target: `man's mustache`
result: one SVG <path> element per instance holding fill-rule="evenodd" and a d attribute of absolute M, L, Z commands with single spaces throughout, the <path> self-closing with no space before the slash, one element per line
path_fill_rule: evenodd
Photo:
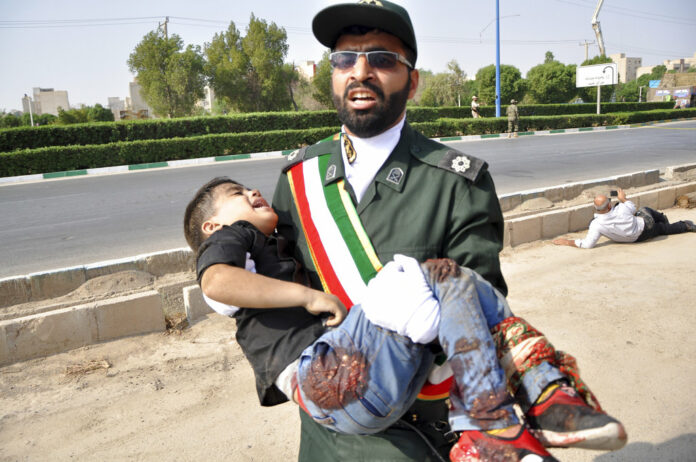
<path fill-rule="evenodd" d="M 384 100 L 384 94 L 382 90 L 374 84 L 370 82 L 356 82 L 349 84 L 344 92 L 344 99 L 348 99 L 348 93 L 353 90 L 366 89 L 371 91 L 376 94 L 379 99 Z"/>

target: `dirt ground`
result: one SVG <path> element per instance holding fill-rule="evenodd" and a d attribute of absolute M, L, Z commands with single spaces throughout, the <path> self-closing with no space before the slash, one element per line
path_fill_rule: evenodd
<path fill-rule="evenodd" d="M 300 421 L 295 406 L 288 404 L 266 409 L 258 405 L 251 371 L 234 340 L 234 321 L 212 314 L 182 332 L 131 337 L 0 368 L 0 461 L 84 461 L 105 460 L 176 461 L 283 461 L 296 459 Z M 563 461 L 696 461 L 696 395 L 690 391 L 696 376 L 696 342 L 694 338 L 696 287 L 696 234 L 684 234 L 637 244 L 602 244 L 590 251 L 537 242 L 502 252 L 503 271 L 510 287 L 509 299 L 512 309 L 547 334 L 558 348 L 575 354 L 584 377 L 607 411 L 624 422 L 630 442 L 622 451 L 611 453 L 575 450 L 553 450 L 554 455 Z M 669 219 L 696 219 L 696 209 L 668 209 Z"/>

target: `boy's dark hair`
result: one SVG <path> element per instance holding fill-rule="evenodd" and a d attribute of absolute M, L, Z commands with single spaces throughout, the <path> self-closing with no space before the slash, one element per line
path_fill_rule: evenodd
<path fill-rule="evenodd" d="M 338 38 L 342 35 L 355 35 L 360 36 L 365 35 L 373 31 L 378 31 L 384 33 L 390 34 L 390 33 L 378 28 L 367 26 L 358 25 L 354 25 L 343 28 L 339 33 Z M 411 63 L 415 65 L 417 55 L 415 51 L 405 43 L 401 40 L 404 48 L 405 54 L 405 58 Z"/>
<path fill-rule="evenodd" d="M 204 185 L 195 193 L 194 197 L 189 203 L 186 208 L 184 219 L 184 233 L 187 243 L 194 252 L 198 252 L 199 247 L 205 239 L 201 226 L 205 221 L 215 214 L 216 210 L 215 205 L 215 189 L 222 184 L 232 184 L 244 187 L 244 186 L 228 177 L 215 177 Z"/>

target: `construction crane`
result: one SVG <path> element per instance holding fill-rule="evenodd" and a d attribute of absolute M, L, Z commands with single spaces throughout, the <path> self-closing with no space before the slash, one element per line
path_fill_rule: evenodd
<path fill-rule="evenodd" d="M 598 2 L 592 18 L 592 27 L 595 32 L 600 53 L 601 56 L 605 56 L 605 50 L 604 43 L 601 30 L 600 23 L 598 19 L 599 12 L 603 4 L 604 0 L 598 0 Z"/>

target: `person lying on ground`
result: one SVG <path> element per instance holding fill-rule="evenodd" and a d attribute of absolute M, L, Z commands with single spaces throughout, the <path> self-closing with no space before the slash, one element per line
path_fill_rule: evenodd
<path fill-rule="evenodd" d="M 619 204 L 613 204 L 609 196 L 599 194 L 594 199 L 595 217 L 590 223 L 588 233 L 585 238 L 572 240 L 563 238 L 552 239 L 552 244 L 588 249 L 594 247 L 602 235 L 613 241 L 621 243 L 642 242 L 657 236 L 683 233 L 688 232 L 696 232 L 696 225 L 689 220 L 670 223 L 665 215 L 649 207 L 642 207 L 636 210 L 636 205 L 626 198 L 625 192 L 619 188 L 616 193 Z"/>

